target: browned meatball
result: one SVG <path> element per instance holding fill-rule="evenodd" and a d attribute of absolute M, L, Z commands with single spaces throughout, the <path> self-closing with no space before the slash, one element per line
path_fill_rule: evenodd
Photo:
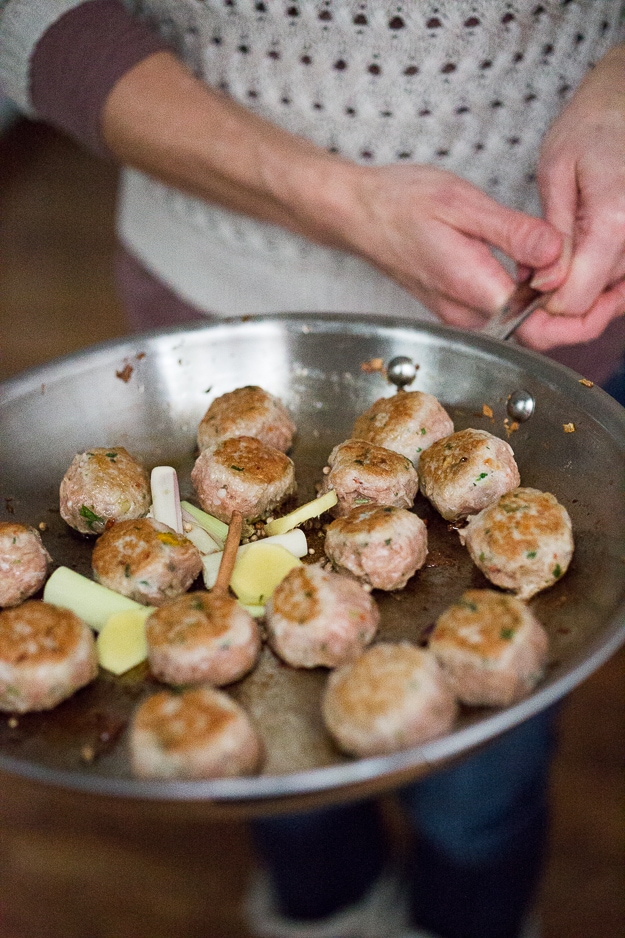
<path fill-rule="evenodd" d="M 376 756 L 415 746 L 450 731 L 456 715 L 455 698 L 434 655 L 405 642 L 396 644 L 380 643 L 371 647 L 352 663 L 344 666 L 330 675 L 322 704 L 323 715 L 326 726 L 339 747 L 347 753 L 358 756 Z"/>
<path fill-rule="evenodd" d="M 351 437 L 364 439 L 402 454 L 408 458 L 417 466 L 421 455 L 433 442 L 452 433 L 454 429 L 453 422 L 446 411 L 434 396 L 420 391 L 401 391 L 388 398 L 382 398 L 378 400 L 355 421 Z"/>
<path fill-rule="evenodd" d="M 108 522 L 134 519 L 146 516 L 151 504 L 150 477 L 141 463 L 121 446 L 95 448 L 75 456 L 60 485 L 60 514 L 73 529 L 85 534 L 99 534 L 104 531 Z"/>
<path fill-rule="evenodd" d="M 474 562 L 490 581 L 500 587 L 514 591 L 522 599 L 528 599 L 540 591 L 553 585 L 567 571 L 574 549 L 571 520 L 566 510 L 553 495 L 531 488 L 517 488 L 469 519 L 468 525 L 459 532 L 461 541 L 465 543 Z"/>
<path fill-rule="evenodd" d="M 310 668 L 319 666 L 334 667 L 354 659 L 373 638 L 379 624 L 379 611 L 371 595 L 355 581 L 323 569 L 319 564 L 295 567 L 279 584 L 266 608 L 266 621 L 269 644 L 284 661 L 296 667 Z"/>
<path fill-rule="evenodd" d="M 15 606 L 34 594 L 42 587 L 46 579 L 48 564 L 51 559 L 42 542 L 39 532 L 31 526 L 10 522 L 0 522 L 0 606 L 5 607 Z"/>
<path fill-rule="evenodd" d="M 202 569 L 202 558 L 197 548 L 186 537 L 177 534 L 167 526 L 150 518 L 119 522 L 97 539 L 92 556 L 92 565 L 95 579 L 103 585 L 140 603 L 158 606 L 188 590 Z"/>
<path fill-rule="evenodd" d="M 59 608 L 38 600 L 29 600 L 20 606 L 0 612 L 0 710 L 20 713 L 51 709 L 96 677 L 98 668 L 94 636 L 89 627 L 71 611 Z"/>
<path fill-rule="evenodd" d="M 457 521 L 479 511 L 519 485 L 520 475 L 511 446 L 505 441 L 483 430 L 469 428 L 455 433 L 435 442 L 423 453 L 419 466 L 420 489 L 446 521 Z"/>
<path fill-rule="evenodd" d="M 413 574 L 424 565 L 427 554 L 427 527 L 417 515 L 404 509 L 391 506 L 365 506 L 352 509 L 349 514 L 332 522 L 328 527 L 325 540 L 325 553 L 339 572 L 346 571 L 374 588 L 385 590 L 402 589 Z"/>
<path fill-rule="evenodd" d="M 198 433 L 198 444 L 201 450 L 212 447 L 222 440 L 239 436 L 248 436 L 257 438 L 266 444 L 286 453 L 290 449 L 296 428 L 287 410 L 279 399 L 258 386 L 246 386 L 224 394 L 213 401 L 199 424 Z"/>
<path fill-rule="evenodd" d="M 347 515 L 352 509 L 361 505 L 392 505 L 403 508 L 411 507 L 418 489 L 418 475 L 410 459 L 383 447 L 358 439 L 351 439 L 334 447 L 329 457 L 321 489 L 322 494 L 330 490 L 336 490 L 338 501 L 332 512 L 337 517 Z"/>
<path fill-rule="evenodd" d="M 523 698 L 533 689 L 543 674 L 548 648 L 548 639 L 545 631 L 532 612 L 522 601 L 512 595 L 491 590 L 475 590 L 467 591 L 439 617 L 430 639 L 429 646 L 443 668 L 458 699 L 470 705 L 507 706 Z"/>
<path fill-rule="evenodd" d="M 149 667 L 156 678 L 169 684 L 178 685 L 207 682 L 214 686 L 226 685 L 239 679 L 253 668 L 259 656 L 261 643 L 258 625 L 246 610 L 229 594 L 218 592 L 195 591 L 179 597 L 156 610 L 146 621 Z"/>
<path fill-rule="evenodd" d="M 197 459 L 192 471 L 191 478 L 202 508 L 222 521 L 228 523 L 234 510 L 240 511 L 245 521 L 254 521 L 266 517 L 290 495 L 295 492 L 296 487 L 293 462 L 282 452 L 252 437 L 242 436 L 223 440 L 211 449 L 204 450 Z"/>
<path fill-rule="evenodd" d="M 206 686 L 200 686 L 181 693 L 165 690 L 150 697 L 137 708 L 131 723 L 129 738 L 131 765 L 134 775 L 141 778 L 186 779 L 204 779 L 252 774 L 258 769 L 263 750 L 262 742 L 245 711 L 225 693 Z"/>

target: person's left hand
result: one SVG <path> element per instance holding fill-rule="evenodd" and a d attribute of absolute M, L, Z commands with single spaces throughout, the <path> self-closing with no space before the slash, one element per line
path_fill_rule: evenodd
<path fill-rule="evenodd" d="M 565 235 L 565 248 L 559 260 L 534 276 L 533 285 L 545 291 L 558 288 L 545 307 L 535 312 L 517 332 L 523 343 L 539 350 L 589 341 L 599 336 L 613 319 L 625 313 L 625 44 L 612 49 L 587 76 L 567 106 L 545 136 L 538 166 L 538 181 L 545 218 Z"/>

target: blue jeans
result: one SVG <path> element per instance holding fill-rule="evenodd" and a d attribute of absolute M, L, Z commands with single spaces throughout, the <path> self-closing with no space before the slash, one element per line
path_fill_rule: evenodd
<path fill-rule="evenodd" d="M 542 867 L 548 824 L 547 794 L 549 765 L 553 748 L 554 711 L 553 707 L 513 729 L 457 764 L 404 788 L 398 793 L 415 839 L 409 857 L 409 880 L 414 924 L 445 938 L 515 938 L 531 902 Z M 271 875 L 282 913 L 292 919 L 322 918 L 360 899 L 377 879 L 387 859 L 386 831 L 376 802 L 369 800 L 319 811 L 253 821 L 253 835 L 260 854 Z"/>

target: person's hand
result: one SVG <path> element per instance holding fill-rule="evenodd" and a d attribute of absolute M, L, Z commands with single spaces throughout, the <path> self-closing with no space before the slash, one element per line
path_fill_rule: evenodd
<path fill-rule="evenodd" d="M 562 235 L 547 222 L 501 206 L 476 187 L 450 173 L 426 165 L 365 167 L 329 154 L 325 150 L 266 121 L 198 81 L 170 53 L 155 53 L 124 74 L 109 94 L 102 115 L 102 136 L 111 153 L 118 159 L 192 194 L 261 220 L 277 224 L 324 245 L 347 251 L 364 258 L 392 278 L 447 322 L 466 328 L 480 326 L 507 298 L 515 284 L 491 252 L 490 247 L 498 248 L 518 264 L 542 269 L 555 262 L 562 250 Z"/>
<path fill-rule="evenodd" d="M 565 249 L 562 256 L 554 265 L 540 271 L 533 280 L 533 285 L 544 290 L 558 289 L 545 308 L 534 313 L 518 331 L 523 343 L 543 351 L 556 345 L 581 343 L 599 337 L 611 320 L 625 313 L 625 46 L 619 46 L 608 53 L 587 77 L 544 139 L 539 162 L 538 181 L 546 219 L 565 235 Z"/>
<path fill-rule="evenodd" d="M 540 219 L 504 207 L 471 184 L 448 172 L 426 165 L 347 169 L 346 198 L 333 217 L 344 238 L 342 246 L 364 257 L 405 288 L 445 322 L 464 328 L 478 328 L 505 302 L 514 287 L 514 281 L 489 249 L 497 248 L 518 264 L 543 269 L 561 255 L 563 241 L 557 230 Z"/>

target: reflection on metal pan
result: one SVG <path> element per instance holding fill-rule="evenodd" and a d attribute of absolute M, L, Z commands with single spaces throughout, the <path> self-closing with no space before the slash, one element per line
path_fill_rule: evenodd
<path fill-rule="evenodd" d="M 482 743 L 558 700 L 606 660 L 625 638 L 625 503 L 623 492 L 625 457 L 625 411 L 599 389 L 580 383 L 579 376 L 541 356 L 489 338 L 436 326 L 364 316 L 281 314 L 195 326 L 100 345 L 28 372 L 0 386 L 0 518 L 47 526 L 42 537 L 54 561 L 89 575 L 91 542 L 68 529 L 58 514 L 58 485 L 74 454 L 94 445 L 123 445 L 149 467 L 167 463 L 178 469 L 183 497 L 189 497 L 197 425 L 211 399 L 242 384 L 258 384 L 284 399 L 299 428 L 293 452 L 301 500 L 312 498 L 330 448 L 348 436 L 355 417 L 379 397 L 396 392 L 380 372 L 361 368 L 365 362 L 405 355 L 419 366 L 412 388 L 434 393 L 449 410 L 457 429 L 475 425 L 510 440 L 525 484 L 553 492 L 572 516 L 577 548 L 568 574 L 555 586 L 531 601 L 550 636 L 551 654 L 547 676 L 530 697 L 505 711 L 465 710 L 452 733 L 420 747 L 381 758 L 354 760 L 339 755 L 322 727 L 319 704 L 327 671 L 296 671 L 279 663 L 267 648 L 255 672 L 228 690 L 251 712 L 266 742 L 267 756 L 262 776 L 197 782 L 137 781 L 130 776 L 124 731 L 131 708 L 157 685 L 141 667 L 119 678 L 106 674 L 52 712 L 0 720 L 0 770 L 86 792 L 152 799 L 196 801 L 215 816 L 299 807 L 381 791 L 424 773 Z M 420 641 L 441 611 L 468 586 L 487 586 L 456 537 L 419 496 L 415 510 L 429 521 L 430 552 L 427 564 L 398 594 L 376 594 L 382 613 L 381 639 Z M 522 388 L 535 400 L 534 416 L 514 429 L 507 414 L 508 398 Z M 319 560 L 322 554 L 314 535 L 309 542 Z"/>

